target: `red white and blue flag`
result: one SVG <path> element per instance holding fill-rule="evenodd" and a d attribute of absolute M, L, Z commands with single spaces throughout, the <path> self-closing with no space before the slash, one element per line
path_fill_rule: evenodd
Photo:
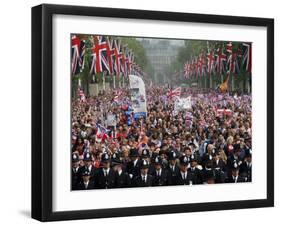
<path fill-rule="evenodd" d="M 173 90 L 168 91 L 167 96 L 169 98 L 180 97 L 181 93 L 181 87 L 178 87 Z"/>
<path fill-rule="evenodd" d="M 73 75 L 80 73 L 84 68 L 84 64 L 85 46 L 85 42 L 84 40 L 80 40 L 76 35 L 73 35 L 71 38 L 71 45 L 72 43 L 71 54 L 72 58 L 71 63 L 71 70 Z"/>
<path fill-rule="evenodd" d="M 96 140 L 97 142 L 101 142 L 104 141 L 109 138 L 109 135 L 108 135 L 110 131 L 110 130 L 107 129 L 103 126 L 99 124 L 97 124 Z"/>
<path fill-rule="evenodd" d="M 109 57 L 110 49 L 109 45 L 104 36 L 93 36 L 93 41 L 92 56 L 92 60 L 91 71 L 90 69 L 91 74 L 95 74 L 107 71 L 108 72 L 110 73 L 110 62 Z"/>

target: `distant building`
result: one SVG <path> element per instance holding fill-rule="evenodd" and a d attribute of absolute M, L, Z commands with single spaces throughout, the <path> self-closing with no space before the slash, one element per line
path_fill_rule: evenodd
<path fill-rule="evenodd" d="M 177 55 L 179 48 L 180 47 L 184 45 L 184 41 L 182 40 L 157 39 L 139 38 L 138 39 L 146 50 L 146 54 L 154 69 L 155 73 L 153 76 L 155 82 L 159 83 L 163 83 L 167 82 L 167 74 L 166 69 L 171 63 L 175 61 L 175 58 Z"/>

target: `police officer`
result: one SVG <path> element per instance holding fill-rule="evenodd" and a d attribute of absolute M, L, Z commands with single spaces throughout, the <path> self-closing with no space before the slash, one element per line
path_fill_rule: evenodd
<path fill-rule="evenodd" d="M 115 173 L 110 167 L 110 161 L 109 154 L 107 153 L 103 153 L 101 157 L 101 168 L 98 169 L 95 175 L 96 183 L 96 187 L 101 189 L 102 188 L 113 188 L 115 184 Z"/>
<path fill-rule="evenodd" d="M 141 187 L 148 187 L 153 185 L 153 176 L 149 174 L 148 173 L 149 168 L 149 164 L 147 160 L 141 160 L 140 169 L 140 175 L 139 175 L 134 178 L 134 183 L 133 181 L 134 186 Z"/>
<path fill-rule="evenodd" d="M 177 165 L 177 156 L 176 152 L 172 151 L 171 150 L 168 154 L 168 159 L 169 163 L 167 167 L 168 173 L 168 184 L 171 185 L 176 185 L 177 183 L 177 175 L 178 175 L 180 170 L 178 166 Z"/>
<path fill-rule="evenodd" d="M 215 178 L 215 176 L 214 171 L 210 170 L 212 171 L 206 171 L 204 177 L 204 184 L 214 184 L 216 183 Z"/>
<path fill-rule="evenodd" d="M 195 155 L 191 155 L 190 158 L 190 168 L 188 170 L 189 173 L 191 178 L 191 183 L 194 184 L 201 184 L 203 183 L 202 172 L 201 173 L 202 168 L 198 166 L 197 161 L 197 157 Z"/>
<path fill-rule="evenodd" d="M 94 181 L 89 179 L 91 178 L 91 174 L 89 170 L 85 169 L 84 170 L 82 173 L 82 181 L 80 181 L 77 185 L 76 190 L 85 190 L 94 189 L 95 187 Z"/>
<path fill-rule="evenodd" d="M 233 164 L 231 167 L 231 174 L 226 181 L 228 183 L 236 183 L 245 182 L 245 179 L 239 175 L 239 166 L 237 162 L 235 160 Z"/>
<path fill-rule="evenodd" d="M 140 165 L 141 161 L 139 159 L 139 154 L 137 149 L 133 148 L 131 148 L 129 154 L 130 160 L 127 164 L 126 169 L 127 173 L 129 174 L 131 179 L 135 178 L 137 176 L 140 174 Z"/>
<path fill-rule="evenodd" d="M 246 149 L 245 151 L 245 155 L 244 160 L 240 167 L 240 175 L 244 177 L 247 182 L 251 182 L 252 180 L 252 153 L 251 149 Z"/>
<path fill-rule="evenodd" d="M 237 163 L 239 167 L 242 163 L 241 153 L 241 149 L 240 144 L 234 144 L 233 147 L 233 154 L 230 155 L 227 160 L 227 164 L 228 168 L 232 168 L 235 162 L 236 162 L 236 165 Z"/>
<path fill-rule="evenodd" d="M 129 174 L 126 172 L 125 171 L 123 167 L 122 162 L 120 158 L 120 154 L 118 153 L 113 153 L 111 161 L 112 167 L 116 175 L 115 176 L 115 183 L 114 188 L 120 188 L 129 187 L 131 184 L 131 180 Z"/>
<path fill-rule="evenodd" d="M 154 174 L 155 169 L 154 168 L 152 164 L 150 164 L 150 154 L 148 149 L 143 149 L 141 155 L 141 159 L 144 160 L 148 161 L 149 165 L 148 175 L 149 173 L 150 175 Z"/>
<path fill-rule="evenodd" d="M 177 174 L 176 179 L 176 184 L 179 185 L 191 185 L 192 183 L 192 179 L 190 173 L 188 171 L 188 160 L 187 156 L 183 155 L 179 158 L 180 166 L 180 170 Z"/>
<path fill-rule="evenodd" d="M 84 165 L 85 166 L 81 167 L 81 172 L 80 170 L 81 175 L 85 170 L 88 170 L 90 174 L 90 180 L 94 180 L 95 169 L 92 163 L 92 156 L 89 152 L 85 152 L 83 156 L 83 159 Z"/>
<path fill-rule="evenodd" d="M 153 186 L 164 186 L 168 184 L 168 174 L 167 170 L 163 167 L 162 162 L 162 158 L 160 156 L 156 156 L 154 159 L 154 167 L 155 169 L 153 174 L 152 174 L 154 178 L 153 182 Z"/>
<path fill-rule="evenodd" d="M 78 184 L 81 180 L 81 172 L 80 168 L 81 168 L 79 164 L 79 155 L 77 153 L 73 153 L 72 156 L 72 190 L 76 188 Z"/>
<path fill-rule="evenodd" d="M 213 156 L 215 152 L 215 146 L 212 144 L 207 144 L 206 148 L 207 152 L 203 154 L 202 159 L 202 165 L 205 166 L 208 161 L 212 161 L 213 160 Z"/>
<path fill-rule="evenodd" d="M 213 175 L 215 179 L 215 171 L 213 167 L 213 159 L 211 160 L 207 160 L 205 163 L 205 165 L 202 171 L 203 175 L 203 179 L 204 183 L 207 183 L 208 177 L 210 177 L 210 175 Z"/>
<path fill-rule="evenodd" d="M 225 174 L 226 168 L 226 166 L 224 162 L 220 157 L 219 151 L 216 151 L 214 155 L 213 162 L 213 166 L 215 173 L 215 179 L 216 183 L 224 183 L 226 178 L 226 172 Z"/>

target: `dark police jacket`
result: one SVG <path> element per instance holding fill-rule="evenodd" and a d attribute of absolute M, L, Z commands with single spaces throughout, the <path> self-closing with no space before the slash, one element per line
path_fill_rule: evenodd
<path fill-rule="evenodd" d="M 116 172 L 115 181 L 114 187 L 117 188 L 119 188 L 130 187 L 131 183 L 131 180 L 129 174 L 123 170 L 122 169 L 122 174 L 121 172 L 120 176 L 118 172 Z"/>
<path fill-rule="evenodd" d="M 93 181 L 94 179 L 94 177 L 96 169 L 94 166 L 92 166 L 90 172 L 90 180 Z M 84 166 L 83 166 L 79 168 L 80 180 L 82 183 L 82 177 L 81 176 L 84 171 L 88 169 L 88 167 Z"/>
<path fill-rule="evenodd" d="M 116 173 L 111 169 L 109 169 L 109 172 L 107 176 L 105 177 L 104 173 L 103 168 L 101 168 L 96 171 L 94 179 L 96 188 L 113 188 L 115 185 Z"/>
<path fill-rule="evenodd" d="M 134 162 L 132 161 L 128 162 L 126 166 L 126 171 L 128 174 L 132 174 L 133 175 L 133 179 L 134 178 L 139 175 L 140 175 L 140 165 L 141 161 L 138 159 L 136 164 L 134 167 Z"/>
<path fill-rule="evenodd" d="M 94 189 L 95 187 L 95 186 L 94 182 L 90 180 L 87 187 L 86 188 L 84 182 L 82 182 L 80 181 L 76 186 L 74 190 L 85 190 Z"/>
<path fill-rule="evenodd" d="M 177 176 L 180 170 L 178 166 L 176 164 L 173 171 L 171 167 L 170 168 L 170 163 L 167 167 L 168 175 L 168 184 L 171 185 L 177 185 Z"/>
<path fill-rule="evenodd" d="M 72 166 L 72 182 L 71 180 L 72 185 L 72 189 L 75 189 L 79 182 L 81 182 L 81 172 L 80 168 L 82 167 L 78 167 L 77 172 Z"/>
<path fill-rule="evenodd" d="M 153 181 L 154 179 L 152 175 L 147 174 L 147 177 L 145 183 L 142 179 L 142 176 L 140 175 L 134 178 L 133 181 L 133 186 L 142 187 L 148 187 L 153 185 Z"/>
<path fill-rule="evenodd" d="M 168 171 L 166 169 L 162 168 L 161 170 L 161 174 L 159 177 L 157 174 L 158 171 L 154 170 L 153 174 L 152 175 L 154 179 L 153 180 L 153 186 L 163 186 L 168 185 Z"/>
<path fill-rule="evenodd" d="M 201 170 L 199 170 L 199 169 L 195 167 L 193 170 L 193 168 L 189 168 L 188 171 L 188 175 L 189 173 L 191 178 L 192 184 L 202 184 L 203 182 L 203 176 Z"/>
<path fill-rule="evenodd" d="M 179 185 L 190 185 L 192 182 L 191 174 L 187 171 L 186 176 L 186 178 L 184 179 L 181 174 L 181 172 L 180 170 L 177 174 L 176 179 L 176 184 Z"/>
<path fill-rule="evenodd" d="M 235 183 L 235 181 L 233 177 L 231 176 L 227 178 L 226 183 Z M 237 183 L 245 182 L 245 179 L 239 175 L 236 182 Z"/>
<path fill-rule="evenodd" d="M 252 163 L 251 165 L 247 165 L 247 162 L 244 161 L 241 165 L 240 168 L 240 173 L 241 177 L 243 175 L 246 179 L 247 177 L 247 182 L 251 182 L 252 180 Z"/>

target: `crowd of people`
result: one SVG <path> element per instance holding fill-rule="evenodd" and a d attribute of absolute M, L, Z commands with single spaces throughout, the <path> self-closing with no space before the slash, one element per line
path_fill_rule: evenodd
<path fill-rule="evenodd" d="M 232 93 L 223 94 L 216 91 L 207 91 L 192 89 L 188 89 L 182 92 L 181 96 L 190 98 L 192 102 L 191 109 L 175 111 L 175 99 L 167 96 L 169 87 L 151 85 L 146 88 L 147 108 L 147 113 L 146 117 L 135 118 L 130 101 L 129 90 L 124 88 L 105 91 L 96 96 L 87 97 L 82 100 L 78 98 L 72 101 L 72 189 L 76 190 L 135 187 L 206 184 L 252 182 L 252 173 L 251 126 L 252 122 L 251 111 L 252 95 Z"/>

